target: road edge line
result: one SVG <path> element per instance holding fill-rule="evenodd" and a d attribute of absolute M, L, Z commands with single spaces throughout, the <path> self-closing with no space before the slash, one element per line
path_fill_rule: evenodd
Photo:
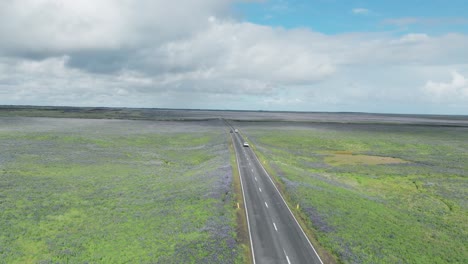
<path fill-rule="evenodd" d="M 252 257 L 253 264 L 256 264 L 254 251 L 252 237 L 250 227 L 249 219 L 245 195 L 243 184 L 242 174 L 239 165 L 239 160 L 237 151 L 235 145 L 234 139 L 232 135 L 231 136 L 231 140 L 233 144 L 235 155 L 236 153 L 236 161 L 238 169 L 241 185 L 242 192 L 244 203 L 244 208 L 247 220 L 247 224 L 249 235 L 250 245 L 251 249 Z"/>
<path fill-rule="evenodd" d="M 251 150 L 255 157 L 257 161 L 260 165 L 263 170 L 266 174 L 278 193 L 284 203 L 288 209 L 288 210 L 293 217 L 296 223 L 299 227 L 309 244 L 318 258 L 321 264 L 323 264 L 323 262 L 319 255 L 314 247 L 306 234 L 296 218 L 286 202 L 281 193 L 278 189 L 276 185 L 273 181 L 271 177 L 262 164 L 254 151 L 251 148 Z"/>

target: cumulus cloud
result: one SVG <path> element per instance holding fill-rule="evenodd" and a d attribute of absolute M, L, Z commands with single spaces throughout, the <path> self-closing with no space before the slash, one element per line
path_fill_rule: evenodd
<path fill-rule="evenodd" d="M 465 100 L 468 99 L 468 80 L 463 75 L 456 71 L 451 72 L 452 80 L 449 82 L 436 82 L 431 80 L 427 82 L 424 87 L 426 94 L 436 99 L 436 100 L 449 101 Z"/>
<path fill-rule="evenodd" d="M 0 33 L 2 40 L 0 47 L 8 52 L 27 53 L 67 53 L 75 51 L 97 50 L 98 51 L 137 47 L 163 42 L 168 39 L 183 38 L 198 30 L 204 28 L 209 22 L 207 17 L 226 14 L 231 0 L 202 0 L 198 1 L 186 0 L 173 1 L 155 0 L 141 0 L 137 1 L 123 0 L 82 0 L 78 1 L 62 0 L 13 0 L 0 2 Z"/>
<path fill-rule="evenodd" d="M 144 77 L 128 72 L 122 72 L 116 75 L 90 74 L 79 69 L 75 69 L 67 67 L 68 56 L 61 57 L 53 57 L 38 61 L 26 59 L 4 59 L 0 60 L 0 90 L 4 93 L 0 103 L 7 104 L 11 103 L 26 104 L 43 104 L 62 105 L 66 102 L 72 102 L 76 105 L 90 105 L 101 102 L 102 103 L 107 99 L 109 103 L 116 105 L 118 102 L 129 98 L 121 97 L 130 91 L 138 98 L 138 90 L 151 85 L 151 81 Z"/>
<path fill-rule="evenodd" d="M 319 81 L 334 73 L 335 69 L 329 56 L 318 50 L 311 49 L 320 38 L 312 34 L 308 35 L 304 32 L 270 28 L 249 23 L 227 22 L 214 22 L 209 29 L 188 40 L 169 43 L 157 51 L 162 67 L 176 69 L 183 73 L 192 74 L 191 68 L 205 73 L 196 75 L 201 78 L 241 79 L 254 80 L 283 84 L 308 83 Z M 304 41 L 308 41 L 308 45 L 304 45 Z"/>
<path fill-rule="evenodd" d="M 234 0 L 182 0 L 169 2 L 162 0 L 91 0 L 75 1 L 53 0 L 13 0 L 0 1 L 0 104 L 99 105 L 159 107 L 229 108 L 257 109 L 264 106 L 270 109 L 321 110 L 332 104 L 338 106 L 353 99 L 359 106 L 371 101 L 401 98 L 404 90 L 423 85 L 432 75 L 417 71 L 424 65 L 441 65 L 445 67 L 468 65 L 468 35 L 450 34 L 435 36 L 418 33 L 396 36 L 386 33 L 356 33 L 328 35 L 306 29 L 287 29 L 237 21 L 229 11 Z M 428 91 L 436 91 L 442 83 L 428 82 Z M 371 11 L 355 10 L 361 14 Z M 338 108 L 330 110 L 347 110 Z"/>

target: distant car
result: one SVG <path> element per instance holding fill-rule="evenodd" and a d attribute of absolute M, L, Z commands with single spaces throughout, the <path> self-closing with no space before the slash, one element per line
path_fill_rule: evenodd
<path fill-rule="evenodd" d="M 244 142 L 243 145 L 245 147 L 249 147 L 249 144 L 246 142 Z"/>
<path fill-rule="evenodd" d="M 235 129 L 235 133 L 238 133 L 238 129 Z"/>

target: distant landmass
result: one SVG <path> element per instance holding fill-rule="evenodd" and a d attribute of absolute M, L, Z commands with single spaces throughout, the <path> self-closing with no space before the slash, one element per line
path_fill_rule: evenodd
<path fill-rule="evenodd" d="M 389 114 L 342 112 L 307 112 L 232 110 L 178 109 L 152 108 L 97 107 L 44 106 L 16 106 L 4 105 L 0 107 L 0 116 L 9 116 L 71 118 L 108 119 L 151 120 L 162 120 L 193 121 L 217 119 L 226 119 L 231 120 L 264 122 L 273 121 L 283 121 L 333 123 L 356 123 L 373 124 L 377 123 L 392 124 L 408 124 L 442 126 L 457 126 L 468 127 L 468 115 L 432 115 L 410 114 Z"/>

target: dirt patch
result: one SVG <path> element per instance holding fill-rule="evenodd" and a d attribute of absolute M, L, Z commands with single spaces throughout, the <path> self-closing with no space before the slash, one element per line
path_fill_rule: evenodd
<path fill-rule="evenodd" d="M 365 155 L 359 154 L 354 154 L 349 151 L 338 151 L 331 153 L 327 153 L 327 157 L 325 157 L 325 162 L 330 165 L 334 166 L 349 165 L 373 165 L 392 164 L 396 164 L 407 163 L 409 162 L 402 159 L 392 157 L 378 156 Z"/>

